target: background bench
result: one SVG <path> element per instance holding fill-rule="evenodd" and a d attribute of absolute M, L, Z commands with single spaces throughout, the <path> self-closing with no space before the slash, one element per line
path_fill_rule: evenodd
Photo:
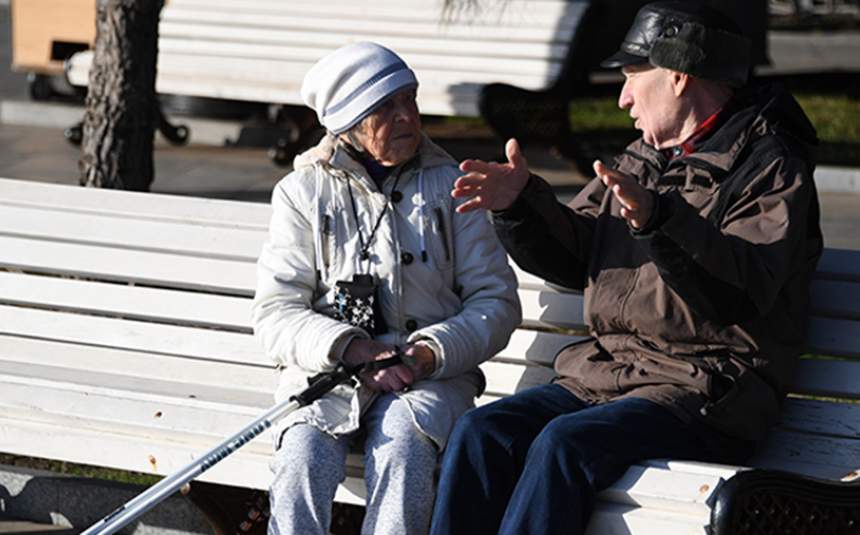
<path fill-rule="evenodd" d="M 0 179 L 0 451 L 155 474 L 169 474 L 235 431 L 271 404 L 277 376 L 251 335 L 250 306 L 255 280 L 254 263 L 264 241 L 270 210 L 263 204 L 101 190 Z M 806 358 L 801 365 L 796 393 L 788 402 L 784 419 L 750 466 L 786 470 L 836 481 L 856 477 L 860 466 L 860 407 L 852 403 L 860 394 L 860 324 L 860 252 L 827 250 L 813 287 L 814 306 L 808 352 L 835 358 Z M 744 468 L 667 460 L 650 460 L 635 466 L 601 496 L 589 533 L 675 534 L 705 533 L 722 486 Z M 519 272 L 524 321 L 505 350 L 483 365 L 489 384 L 480 404 L 550 379 L 552 355 L 583 332 L 580 296 L 551 289 L 539 279 Z M 259 438 L 204 474 L 203 479 L 217 483 L 266 489 L 270 476 L 271 436 Z M 361 504 L 364 493 L 359 456 L 350 457 L 349 477 L 336 493 L 339 501 Z M 846 507 L 858 509 L 857 491 Z M 93 522 L 109 511 L 94 511 Z"/>
<path fill-rule="evenodd" d="M 512 0 L 482 9 L 444 11 L 442 0 L 313 1 L 251 0 L 171 0 L 163 8 L 160 25 L 158 69 L 155 89 L 162 94 L 271 104 L 282 107 L 277 115 L 282 126 L 293 133 L 283 136 L 294 141 L 305 135 L 306 119 L 297 111 L 283 106 L 304 106 L 299 93 L 304 74 L 323 55 L 348 43 L 370 39 L 393 49 L 417 72 L 421 86 L 418 94 L 419 108 L 426 115 L 478 117 L 485 105 L 481 90 L 489 84 L 500 83 L 543 94 L 565 94 L 563 110 L 553 121 L 567 123 L 567 86 L 571 80 L 571 53 L 592 0 Z M 73 86 L 87 86 L 93 51 L 84 51 L 67 60 L 67 78 Z M 572 65 L 585 74 L 584 65 Z M 554 109 L 561 109 L 561 100 L 556 100 Z"/>

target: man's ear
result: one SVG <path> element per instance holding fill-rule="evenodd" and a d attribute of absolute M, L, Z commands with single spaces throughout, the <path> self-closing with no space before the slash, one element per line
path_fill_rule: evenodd
<path fill-rule="evenodd" d="M 690 77 L 688 74 L 676 71 L 670 71 L 671 75 L 671 82 L 674 93 L 676 97 L 680 97 L 688 87 L 690 81 Z"/>

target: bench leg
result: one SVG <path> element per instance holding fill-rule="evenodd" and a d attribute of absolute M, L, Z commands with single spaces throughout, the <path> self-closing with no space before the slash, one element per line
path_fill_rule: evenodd
<path fill-rule="evenodd" d="M 156 106 L 157 127 L 158 131 L 173 145 L 184 145 L 188 143 L 190 131 L 186 125 L 174 125 L 168 121 L 160 104 Z"/>
<path fill-rule="evenodd" d="M 264 491 L 197 482 L 192 482 L 186 495 L 189 500 L 203 513 L 216 535 L 266 535 L 269 512 L 268 494 Z"/>
<path fill-rule="evenodd" d="M 750 470 L 736 475 L 728 480 L 720 490 L 712 510 L 710 530 L 711 535 L 773 535 L 817 533 L 833 535 L 860 535 L 860 485 L 856 483 L 844 483 L 821 480 L 773 470 Z"/>

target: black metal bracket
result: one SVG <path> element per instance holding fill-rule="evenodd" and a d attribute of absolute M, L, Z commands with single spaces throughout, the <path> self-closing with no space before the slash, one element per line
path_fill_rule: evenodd
<path fill-rule="evenodd" d="M 723 484 L 716 495 L 711 515 L 709 535 L 785 535 L 790 534 L 860 535 L 860 482 L 837 482 L 802 476 L 783 471 L 756 469 L 738 473 Z"/>
<path fill-rule="evenodd" d="M 188 127 L 182 124 L 175 126 L 169 122 L 164 113 L 161 105 L 157 103 L 156 110 L 156 129 L 173 145 L 186 145 L 190 137 L 190 131 Z M 66 140 L 73 145 L 78 146 L 82 143 L 83 137 L 83 120 L 82 120 L 65 129 L 63 133 Z"/>

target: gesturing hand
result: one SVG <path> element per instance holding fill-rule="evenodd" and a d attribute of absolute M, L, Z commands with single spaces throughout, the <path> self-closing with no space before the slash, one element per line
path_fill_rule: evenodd
<path fill-rule="evenodd" d="M 593 165 L 595 173 L 610 190 L 622 206 L 621 215 L 634 229 L 641 229 L 649 220 L 654 208 L 654 198 L 651 192 L 642 186 L 631 176 L 605 166 L 601 161 L 597 160 Z"/>
<path fill-rule="evenodd" d="M 457 213 L 463 213 L 478 209 L 503 210 L 510 207 L 524 188 L 528 180 L 529 174 L 526 160 L 523 156 L 516 140 L 512 138 L 507 143 L 505 148 L 507 163 L 486 162 L 479 160 L 465 160 L 460 164 L 460 168 L 465 174 L 457 179 L 451 194 L 453 198 L 466 198 L 470 199 L 457 207 Z"/>

